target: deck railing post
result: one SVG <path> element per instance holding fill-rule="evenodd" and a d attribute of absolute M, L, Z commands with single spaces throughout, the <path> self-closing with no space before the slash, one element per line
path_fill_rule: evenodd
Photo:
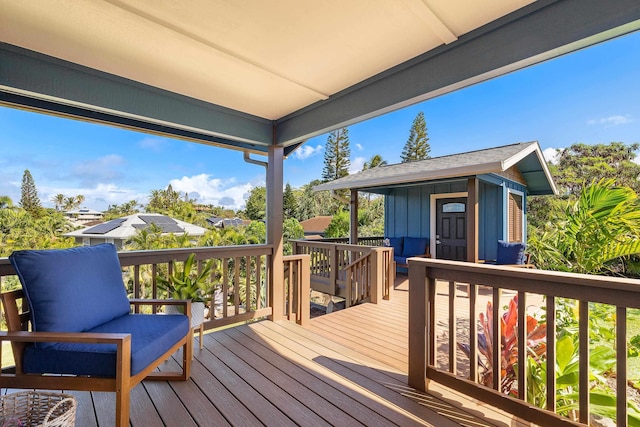
<path fill-rule="evenodd" d="M 338 246 L 333 244 L 330 248 L 329 253 L 330 258 L 329 263 L 329 283 L 331 287 L 334 291 L 334 295 L 338 295 L 338 274 L 339 270 L 338 255 Z"/>
<path fill-rule="evenodd" d="M 382 301 L 384 294 L 383 258 L 384 253 L 382 248 L 373 248 L 371 252 L 370 261 L 371 261 L 370 268 L 371 275 L 370 276 L 370 297 L 372 303 L 377 304 Z"/>
<path fill-rule="evenodd" d="M 298 275 L 299 284 L 298 288 L 298 299 L 299 303 L 298 308 L 297 323 L 303 326 L 309 323 L 310 317 L 310 255 L 300 255 L 300 259 Z"/>
<path fill-rule="evenodd" d="M 409 355 L 408 372 L 408 381 L 410 386 L 421 391 L 427 391 L 428 383 L 426 376 L 428 348 L 430 344 L 428 334 L 428 299 L 430 286 L 435 286 L 435 280 L 431 278 L 427 278 L 427 267 L 423 264 L 409 262 L 409 320 L 408 351 Z"/>

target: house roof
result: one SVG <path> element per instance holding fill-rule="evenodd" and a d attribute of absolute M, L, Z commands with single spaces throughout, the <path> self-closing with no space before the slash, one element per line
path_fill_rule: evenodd
<path fill-rule="evenodd" d="M 402 0 L 333 0 L 317 1 L 281 0 L 245 2 L 179 0 L 156 2 L 137 0 L 98 1 L 48 0 L 44 2 L 0 0 L 0 104 L 74 117 L 262 154 L 272 145 L 283 147 L 285 156 L 309 138 L 567 53 L 640 28 L 640 3 L 636 0 Z"/>
<path fill-rule="evenodd" d="M 207 231 L 206 229 L 180 220 L 174 219 L 164 215 L 153 213 L 139 213 L 127 216 L 82 229 L 73 231 L 65 234 L 65 236 L 82 238 L 85 237 L 125 240 L 135 235 L 138 230 L 148 228 L 151 224 L 155 224 L 161 227 L 165 233 L 184 234 L 195 236 L 201 236 Z"/>
<path fill-rule="evenodd" d="M 324 183 L 314 187 L 316 191 L 327 190 L 350 189 L 366 190 L 405 184 L 419 183 L 423 182 L 504 172 L 516 165 L 526 182 L 529 195 L 557 194 L 556 188 L 543 156 L 538 142 L 528 142 L 427 159 L 425 160 L 381 166 L 352 174 L 334 181 Z"/>
<path fill-rule="evenodd" d="M 300 224 L 303 228 L 305 234 L 309 234 L 311 233 L 318 234 L 322 234 L 330 224 L 332 216 L 317 216 L 300 222 Z"/>
<path fill-rule="evenodd" d="M 87 208 L 77 208 L 79 209 L 68 210 L 70 211 L 65 211 L 64 214 L 71 215 L 103 215 L 103 212 Z"/>

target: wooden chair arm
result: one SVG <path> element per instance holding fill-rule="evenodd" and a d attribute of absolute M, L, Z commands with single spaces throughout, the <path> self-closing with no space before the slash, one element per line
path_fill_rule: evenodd
<path fill-rule="evenodd" d="M 156 306 L 169 305 L 180 305 L 185 307 L 192 302 L 189 300 L 184 300 L 162 299 L 130 299 L 130 304 L 135 306 L 152 305 Z"/>

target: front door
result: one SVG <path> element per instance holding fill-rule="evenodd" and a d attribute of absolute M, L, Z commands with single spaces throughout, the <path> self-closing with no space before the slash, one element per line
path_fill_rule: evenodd
<path fill-rule="evenodd" d="M 467 253 L 466 224 L 467 211 L 466 213 L 467 197 L 462 198 L 440 199 L 436 199 L 436 258 L 440 259 L 462 261 L 466 261 Z"/>

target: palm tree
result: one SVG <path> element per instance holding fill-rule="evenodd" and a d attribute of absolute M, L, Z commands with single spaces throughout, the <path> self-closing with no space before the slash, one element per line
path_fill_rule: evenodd
<path fill-rule="evenodd" d="M 583 189 L 577 201 L 569 204 L 564 211 L 556 213 L 556 219 L 539 239 L 533 236 L 529 240 L 530 249 L 538 265 L 546 269 L 592 274 L 600 274 L 615 271 L 624 257 L 640 253 L 640 205 L 637 194 L 631 188 L 615 186 L 614 180 L 600 180 Z"/>
<path fill-rule="evenodd" d="M 387 161 L 382 158 L 380 154 L 374 154 L 369 160 L 364 163 L 363 168 L 362 170 L 366 170 L 381 166 L 387 165 Z"/>
<path fill-rule="evenodd" d="M 63 194 L 59 193 L 51 198 L 51 202 L 53 202 L 55 207 L 56 211 L 60 211 L 62 207 L 65 203 L 65 197 Z"/>

